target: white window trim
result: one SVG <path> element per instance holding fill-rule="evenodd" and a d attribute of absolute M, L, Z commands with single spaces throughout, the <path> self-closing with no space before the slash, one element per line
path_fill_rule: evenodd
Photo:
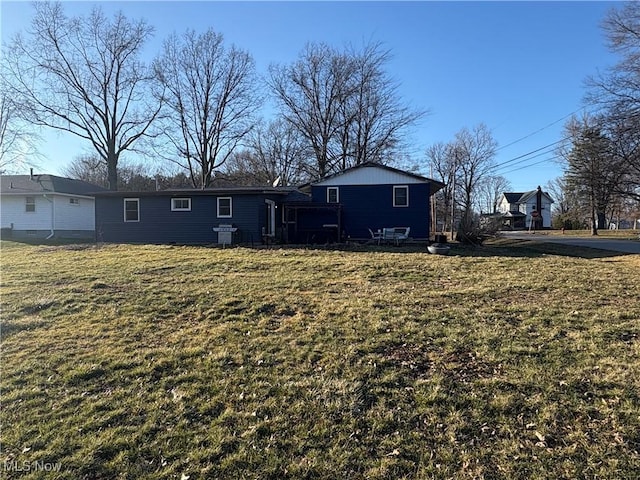
<path fill-rule="evenodd" d="M 191 198 L 189 197 L 178 197 L 174 198 L 171 198 L 171 211 L 191 211 Z M 188 207 L 184 208 L 180 208 L 176 207 L 174 202 L 177 200 L 181 200 L 182 201 L 186 200 L 188 203 Z"/>
<path fill-rule="evenodd" d="M 393 186 L 393 207 L 404 208 L 409 207 L 409 186 L 407 185 L 396 185 L 398 186 Z M 396 189 L 402 189 L 406 190 L 406 204 L 404 205 L 397 205 L 396 202 Z"/>
<path fill-rule="evenodd" d="M 123 205 L 123 214 L 124 222 L 127 223 L 135 223 L 140 221 L 140 203 L 139 198 L 124 198 Z M 137 219 L 135 220 L 128 220 L 127 217 L 127 202 L 129 202 L 130 201 L 135 201 L 137 206 Z"/>
<path fill-rule="evenodd" d="M 25 198 L 25 213 L 35 213 L 36 211 L 36 200 L 35 196 L 28 196 L 26 197 Z M 31 210 L 28 209 L 29 206 L 32 206 L 33 209 Z M 32 199 L 32 202 L 29 202 L 29 199 Z"/>
<path fill-rule="evenodd" d="M 327 194 L 326 201 L 328 203 L 339 203 L 339 187 L 327 187 L 326 196 Z M 335 190 L 336 194 L 336 200 L 335 202 L 331 202 L 330 199 L 330 191 L 333 191 L 331 190 Z"/>
<path fill-rule="evenodd" d="M 233 216 L 233 204 L 232 197 L 217 197 L 217 218 L 232 218 Z M 220 201 L 222 200 L 229 200 L 229 215 L 221 215 L 220 212 Z"/>

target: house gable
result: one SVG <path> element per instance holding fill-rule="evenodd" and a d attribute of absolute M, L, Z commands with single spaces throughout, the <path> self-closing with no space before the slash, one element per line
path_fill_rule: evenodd
<path fill-rule="evenodd" d="M 417 184 L 430 183 L 434 184 L 433 193 L 443 187 L 444 185 L 434 180 L 415 174 L 399 170 L 392 167 L 371 163 L 366 163 L 332 175 L 312 184 L 314 186 L 327 187 L 331 186 L 358 185 L 382 185 L 405 184 Z"/>
<path fill-rule="evenodd" d="M 541 218 L 543 228 L 551 228 L 551 204 L 554 203 L 550 196 L 545 192 L 541 190 L 541 212 L 537 214 L 537 197 L 538 189 L 522 193 L 518 192 L 504 192 L 498 205 L 499 212 L 502 213 L 506 224 L 512 228 L 529 228 L 532 223 L 532 218 Z"/>
<path fill-rule="evenodd" d="M 369 230 L 375 230 L 391 227 L 410 227 L 412 238 L 425 239 L 429 237 L 430 210 L 430 198 L 433 193 L 443 187 L 442 183 L 419 175 L 378 164 L 366 163 L 332 175 L 310 185 L 313 203 L 327 203 L 329 199 L 338 199 L 342 217 L 342 237 L 347 238 L 370 238 Z"/>

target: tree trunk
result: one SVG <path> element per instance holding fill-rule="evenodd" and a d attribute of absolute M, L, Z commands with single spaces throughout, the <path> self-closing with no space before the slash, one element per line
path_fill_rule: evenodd
<path fill-rule="evenodd" d="M 114 191 L 118 191 L 118 183 L 117 166 L 118 158 L 114 153 L 107 161 L 107 177 L 110 190 Z"/>

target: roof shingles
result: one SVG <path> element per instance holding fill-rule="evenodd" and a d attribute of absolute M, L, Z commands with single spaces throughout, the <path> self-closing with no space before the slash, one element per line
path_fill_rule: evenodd
<path fill-rule="evenodd" d="M 76 195 L 91 195 L 98 192 L 105 191 L 105 189 L 96 185 L 80 180 L 73 179 L 45 174 L 39 175 L 4 175 L 0 176 L 0 193 L 5 194 L 28 194 L 57 193 Z"/>

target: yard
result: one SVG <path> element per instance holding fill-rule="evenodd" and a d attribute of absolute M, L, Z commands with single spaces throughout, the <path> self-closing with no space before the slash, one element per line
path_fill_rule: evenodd
<path fill-rule="evenodd" d="M 474 250 L 454 249 L 452 256 L 433 256 L 416 247 L 364 247 L 340 250 L 213 248 L 169 246 L 31 246 L 2 242 L 1 445 L 2 478 L 127 479 L 291 478 L 408 479 L 630 479 L 640 477 L 640 256 L 504 241 Z"/>

